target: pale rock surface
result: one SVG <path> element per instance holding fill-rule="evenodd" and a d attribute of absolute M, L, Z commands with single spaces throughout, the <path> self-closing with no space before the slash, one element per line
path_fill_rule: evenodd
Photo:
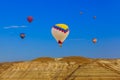
<path fill-rule="evenodd" d="M 49 58 L 47 61 L 47 58 L 38 59 L 32 60 L 34 61 L 23 62 L 13 63 L 15 62 L 9 63 L 1 63 L 0 66 L 0 80 L 120 80 L 120 59 L 109 60 L 105 59 L 106 60 L 102 59 L 95 60 L 97 59 L 91 59 L 80 57 L 66 57 L 64 58 L 60 58 L 56 59 Z"/>

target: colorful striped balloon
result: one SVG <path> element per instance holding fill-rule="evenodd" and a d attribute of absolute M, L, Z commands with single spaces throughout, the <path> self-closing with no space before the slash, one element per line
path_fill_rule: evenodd
<path fill-rule="evenodd" d="M 52 34 L 53 36 L 56 40 L 61 47 L 64 41 L 67 37 L 68 36 L 70 31 L 69 30 L 68 26 L 65 24 L 57 24 L 53 26 L 52 29 Z"/>

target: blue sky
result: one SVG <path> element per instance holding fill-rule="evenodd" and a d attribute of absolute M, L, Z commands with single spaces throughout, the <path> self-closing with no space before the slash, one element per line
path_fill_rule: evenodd
<path fill-rule="evenodd" d="M 3 0 L 1 1 L 0 2 L 0 36 L 0 61 L 13 61 L 26 60 L 30 60 L 39 57 L 54 57 L 75 56 L 81 56 L 93 58 L 120 58 L 120 21 L 119 23 L 120 15 L 120 1 L 118 0 L 109 0 L 111 1 L 105 0 L 58 0 L 60 1 L 54 0 L 23 0 Z M 51 29 L 53 25 L 57 24 L 58 23 L 64 23 L 68 25 L 70 30 L 70 33 L 68 37 L 65 41 L 62 48 L 60 48 L 55 40 L 52 36 L 51 33 Z M 28 23 L 26 19 L 27 17 L 28 16 L 33 16 L 34 19 L 32 23 Z M 4 27 L 19 26 L 23 26 L 23 25 L 28 27 L 22 28 L 16 28 L 4 29 Z M 19 36 L 19 34 L 23 32 L 26 34 L 26 37 L 23 41 Z M 97 44 L 93 44 L 90 39 L 94 38 L 95 36 L 98 40 Z M 93 19 L 93 15 L 97 16 L 96 20 Z M 84 14 L 80 15 L 80 11 L 84 12 L 82 13 Z"/>

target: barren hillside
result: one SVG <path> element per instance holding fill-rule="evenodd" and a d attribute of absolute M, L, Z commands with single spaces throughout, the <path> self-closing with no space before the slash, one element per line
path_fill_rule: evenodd
<path fill-rule="evenodd" d="M 72 57 L 54 58 L 44 57 L 35 59 L 30 61 L 20 62 L 2 63 L 0 65 L 0 80 L 120 80 L 120 59 L 93 59 L 81 57 L 73 56 Z"/>

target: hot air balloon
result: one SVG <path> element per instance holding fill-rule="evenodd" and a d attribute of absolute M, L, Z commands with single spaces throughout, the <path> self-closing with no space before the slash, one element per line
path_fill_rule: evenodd
<path fill-rule="evenodd" d="M 26 38 L 25 37 L 25 34 L 24 33 L 20 33 L 21 40 L 22 39 Z"/>
<path fill-rule="evenodd" d="M 51 30 L 51 32 L 53 36 L 59 45 L 61 48 L 64 41 L 67 37 L 68 36 L 70 31 L 69 30 L 68 26 L 65 24 L 57 24 L 53 26 Z"/>
<path fill-rule="evenodd" d="M 97 40 L 96 38 L 93 38 L 92 41 L 94 44 L 98 41 Z"/>
<path fill-rule="evenodd" d="M 84 13 L 81 11 L 80 14 L 81 15 Z"/>
<path fill-rule="evenodd" d="M 96 19 L 96 16 L 93 16 L 93 19 Z"/>
<path fill-rule="evenodd" d="M 32 16 L 28 16 L 27 19 L 30 24 L 33 20 L 33 17 Z"/>

